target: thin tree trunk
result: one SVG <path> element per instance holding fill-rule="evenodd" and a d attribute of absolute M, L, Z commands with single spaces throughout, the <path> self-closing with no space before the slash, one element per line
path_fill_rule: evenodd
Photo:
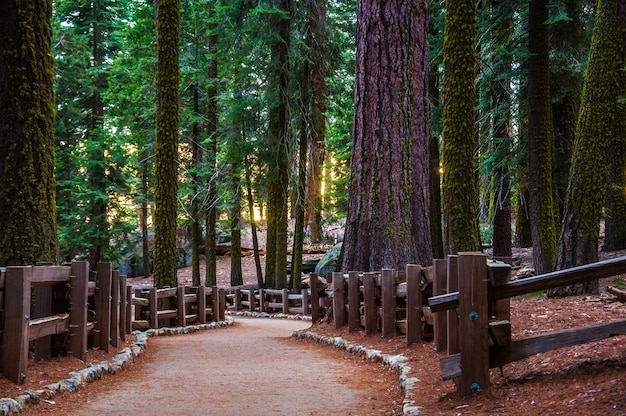
<path fill-rule="evenodd" d="M 257 280 L 258 288 L 264 288 L 264 281 L 260 259 L 258 238 L 256 222 L 254 208 L 254 204 L 252 191 L 252 187 L 248 157 L 246 155 L 245 160 L 245 173 L 246 177 L 247 199 L 250 216 L 251 229 L 253 245 L 253 249 Z"/>
<path fill-rule="evenodd" d="M 555 211 L 553 197 L 552 172 L 553 139 L 552 128 L 549 56 L 550 51 L 549 38 L 549 29 L 545 22 L 548 18 L 548 0 L 532 0 L 529 6 L 529 50 L 530 54 L 528 60 L 528 101 L 529 107 L 528 120 L 530 215 L 533 244 L 533 255 L 535 271 L 539 274 L 548 272 L 554 269 L 556 258 L 556 246 Z"/>

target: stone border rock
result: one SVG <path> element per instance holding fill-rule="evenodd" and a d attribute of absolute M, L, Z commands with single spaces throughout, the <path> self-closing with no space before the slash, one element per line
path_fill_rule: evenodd
<path fill-rule="evenodd" d="M 326 344 L 366 358 L 371 361 L 381 363 L 397 373 L 399 377 L 399 381 L 404 393 L 403 408 L 403 414 L 407 416 L 416 416 L 422 414 L 421 407 L 416 406 L 412 391 L 414 386 L 420 380 L 414 377 L 408 377 L 411 368 L 404 363 L 408 358 L 403 355 L 393 355 L 383 354 L 378 350 L 368 349 L 358 344 L 350 342 L 340 337 L 331 337 L 319 335 L 313 332 L 299 330 L 301 331 L 294 331 L 293 336 L 303 339 L 310 339 L 318 343 Z"/>
<path fill-rule="evenodd" d="M 9 416 L 18 415 L 25 409 L 42 401 L 51 400 L 58 395 L 67 392 L 75 392 L 89 383 L 106 377 L 111 374 L 116 374 L 123 370 L 148 348 L 148 337 L 185 334 L 193 333 L 202 330 L 216 329 L 227 326 L 233 326 L 234 318 L 227 317 L 225 321 L 213 322 L 208 324 L 194 325 L 183 327 L 152 329 L 145 331 L 132 331 L 137 340 L 130 346 L 121 351 L 110 361 L 103 361 L 97 364 L 93 364 L 80 371 L 69 373 L 70 378 L 46 386 L 41 390 L 26 390 L 15 398 L 0 398 L 0 416 Z"/>
<path fill-rule="evenodd" d="M 236 316 L 251 317 L 259 318 L 282 319 L 310 321 L 312 320 L 311 315 L 305 315 L 295 314 L 295 315 L 280 313 L 273 313 L 250 311 L 240 311 L 234 312 L 226 312 L 230 315 Z"/>

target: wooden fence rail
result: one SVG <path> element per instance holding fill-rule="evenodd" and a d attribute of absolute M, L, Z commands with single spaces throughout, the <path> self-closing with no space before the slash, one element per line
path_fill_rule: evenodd
<path fill-rule="evenodd" d="M 508 282 L 509 267 L 500 263 L 487 264 L 486 256 L 476 253 L 459 253 L 458 257 L 448 258 L 448 271 L 454 267 L 458 276 L 458 291 L 436 295 L 428 299 L 431 311 L 438 313 L 450 311 L 458 318 L 458 329 L 455 335 L 459 340 L 458 348 L 448 349 L 448 356 L 440 360 L 440 365 L 443 379 L 454 379 L 462 394 L 468 394 L 478 389 L 486 389 L 489 384 L 489 369 L 522 359 L 538 353 L 599 340 L 616 335 L 626 335 L 626 320 L 552 332 L 518 340 L 512 340 L 508 303 L 511 297 L 571 284 L 619 275 L 626 272 L 626 256 L 515 281 Z M 449 326 L 447 334 L 451 334 Z"/>
<path fill-rule="evenodd" d="M 27 376 L 29 342 L 34 341 L 35 359 L 49 357 L 54 349 L 57 353 L 62 350 L 84 361 L 88 347 L 95 346 L 108 350 L 109 344 L 117 345 L 118 339 L 123 338 L 125 331 L 123 325 L 121 332 L 119 316 L 122 303 L 125 299 L 121 289 L 126 283 L 125 277 L 112 273 L 110 263 L 99 263 L 97 272 L 90 275 L 88 262 L 80 261 L 67 266 L 13 266 L 0 269 L 0 301 L 2 313 L 2 323 L 0 364 L 5 377 L 17 384 L 22 384 Z M 113 308 L 111 300 L 115 302 Z"/>
<path fill-rule="evenodd" d="M 195 286 L 181 286 L 173 288 L 158 289 L 150 286 L 144 287 L 132 287 L 127 288 L 130 306 L 126 316 L 127 325 L 134 330 L 139 329 L 157 328 L 165 326 L 186 326 L 192 323 L 197 323 L 201 324 L 212 321 L 220 321 L 225 319 L 225 310 L 226 300 L 225 289 L 215 287 Z"/>

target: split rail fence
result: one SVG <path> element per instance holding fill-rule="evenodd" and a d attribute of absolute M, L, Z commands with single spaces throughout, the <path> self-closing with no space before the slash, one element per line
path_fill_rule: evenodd
<path fill-rule="evenodd" d="M 4 377 L 17 384 L 22 384 L 27 376 L 29 351 L 33 352 L 36 359 L 47 358 L 53 355 L 67 354 L 85 361 L 88 348 L 99 348 L 107 352 L 125 341 L 126 334 L 135 329 L 157 328 L 165 324 L 170 325 L 175 322 L 182 327 L 192 322 L 204 323 L 208 320 L 224 320 L 225 295 L 223 289 L 200 287 L 181 287 L 170 289 L 136 289 L 127 285 L 126 277 L 113 270 L 110 262 L 99 262 L 95 271 L 89 271 L 89 262 L 77 261 L 68 266 L 38 265 L 0 268 L 0 368 Z"/>
<path fill-rule="evenodd" d="M 477 253 L 459 253 L 459 256 L 450 256 L 446 263 L 439 263 L 440 267 L 448 270 L 458 287 L 449 286 L 441 291 L 448 292 L 431 297 L 428 301 L 431 310 L 442 324 L 436 332 L 436 343 L 447 350 L 448 356 L 441 359 L 440 364 L 443 379 L 453 379 L 463 395 L 489 387 L 489 370 L 545 351 L 591 342 L 618 335 L 626 335 L 626 320 L 617 321 L 552 332 L 512 341 L 510 317 L 510 298 L 516 296 L 598 279 L 620 275 L 626 272 L 626 256 L 509 282 L 510 267 L 502 263 L 488 263 L 485 255 Z M 451 281 L 448 275 L 447 283 Z"/>

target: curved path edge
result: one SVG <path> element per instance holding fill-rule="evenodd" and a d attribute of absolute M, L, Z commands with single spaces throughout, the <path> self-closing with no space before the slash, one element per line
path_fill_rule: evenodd
<path fill-rule="evenodd" d="M 421 407 L 415 404 L 413 390 L 414 384 L 420 381 L 416 378 L 407 376 L 412 368 L 403 363 L 408 359 L 403 354 L 393 355 L 383 354 L 380 350 L 368 349 L 358 344 L 350 342 L 340 337 L 334 337 L 322 336 L 308 330 L 301 330 L 299 331 L 294 331 L 293 336 L 304 339 L 310 339 L 316 342 L 326 344 L 337 348 L 346 350 L 347 352 L 361 356 L 371 361 L 381 363 L 397 373 L 401 387 L 404 393 L 403 408 L 403 414 L 407 416 L 417 416 L 422 414 Z"/>
<path fill-rule="evenodd" d="M 224 321 L 213 322 L 208 324 L 193 325 L 182 327 L 152 329 L 145 331 L 132 331 L 136 338 L 131 346 L 123 349 L 110 361 L 103 361 L 98 364 L 91 365 L 82 370 L 69 373 L 71 377 L 46 386 L 40 390 L 25 390 L 18 396 L 14 398 L 0 398 L 0 416 L 10 416 L 19 415 L 24 410 L 45 400 L 50 400 L 65 392 L 75 392 L 90 383 L 106 377 L 111 374 L 115 374 L 123 370 L 148 348 L 148 337 L 168 335 L 190 334 L 198 331 L 215 329 L 234 325 L 233 317 L 227 317 Z"/>

